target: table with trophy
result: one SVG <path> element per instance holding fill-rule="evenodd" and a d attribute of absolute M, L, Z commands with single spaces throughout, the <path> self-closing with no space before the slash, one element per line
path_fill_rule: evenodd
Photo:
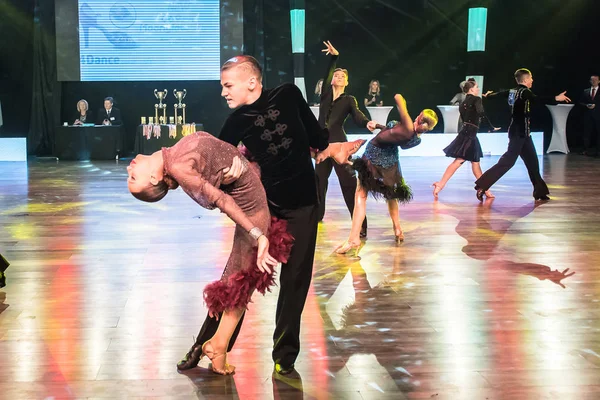
<path fill-rule="evenodd" d="M 187 94 L 187 89 L 180 90 L 174 89 L 173 94 L 177 101 L 174 105 L 174 115 L 167 118 L 167 104 L 164 102 L 168 94 L 167 88 L 161 91 L 155 89 L 154 94 L 159 103 L 154 105 L 155 110 L 154 117 L 141 117 L 141 124 L 137 127 L 134 146 L 134 151 L 138 154 L 142 154 L 149 155 L 159 150 L 163 147 L 169 147 L 174 145 L 181 138 L 195 132 L 204 130 L 203 124 L 189 123 L 186 122 L 186 105 L 183 101 Z"/>

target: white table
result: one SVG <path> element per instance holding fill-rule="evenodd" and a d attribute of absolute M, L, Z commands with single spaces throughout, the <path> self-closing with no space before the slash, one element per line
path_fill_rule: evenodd
<path fill-rule="evenodd" d="M 570 152 L 568 147 L 566 133 L 566 124 L 568 116 L 574 106 L 571 104 L 560 104 L 556 105 L 546 105 L 552 115 L 553 123 L 553 128 L 551 140 L 546 153 L 555 152 L 560 152 L 566 154 Z"/>
<path fill-rule="evenodd" d="M 311 111 L 312 111 L 318 121 L 319 115 L 319 106 L 310 106 Z"/>
<path fill-rule="evenodd" d="M 393 108 L 392 106 L 377 106 L 373 107 L 366 107 L 370 115 L 372 121 L 374 121 L 382 125 L 386 125 L 389 114 Z M 375 130 L 372 134 L 377 134 L 380 130 Z"/>
<path fill-rule="evenodd" d="M 414 156 L 418 157 L 445 156 L 443 149 L 447 146 L 457 137 L 457 133 L 437 134 L 428 133 L 421 136 L 421 144 L 410 149 L 406 150 L 400 150 L 400 157 L 409 157 Z M 477 133 L 479 138 L 484 156 L 498 156 L 502 155 L 507 151 L 508 141 L 508 132 L 494 132 L 492 133 Z M 543 132 L 532 132 L 531 134 L 538 157 L 543 155 Z M 348 141 L 363 139 L 368 141 L 373 138 L 373 134 L 348 134 Z M 367 146 L 364 146 L 356 153 L 355 157 L 361 156 Z"/>
<path fill-rule="evenodd" d="M 456 133 L 457 131 L 458 123 L 460 115 L 459 112 L 459 106 L 445 105 L 437 105 L 437 107 L 441 112 L 444 123 L 444 133 Z"/>

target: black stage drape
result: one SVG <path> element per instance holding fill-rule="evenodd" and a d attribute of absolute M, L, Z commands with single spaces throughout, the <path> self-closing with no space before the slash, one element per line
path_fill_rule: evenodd
<path fill-rule="evenodd" d="M 56 77 L 55 29 L 54 8 L 54 0 L 35 0 L 34 13 L 33 77 L 31 120 L 28 138 L 28 153 L 40 156 L 53 154 L 54 133 L 55 127 L 59 124 L 61 97 L 61 86 Z"/>

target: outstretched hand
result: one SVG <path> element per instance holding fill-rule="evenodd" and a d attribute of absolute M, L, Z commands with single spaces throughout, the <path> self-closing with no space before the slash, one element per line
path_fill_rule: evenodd
<path fill-rule="evenodd" d="M 558 102 L 563 102 L 570 103 L 571 101 L 571 99 L 570 98 L 566 96 L 566 91 L 563 91 L 563 92 L 556 96 L 555 95 L 555 100 Z"/>
<path fill-rule="evenodd" d="M 575 272 L 568 273 L 569 269 L 569 267 L 561 272 L 558 270 L 551 271 L 551 276 L 549 280 L 556 284 L 560 285 L 562 288 L 566 288 L 564 284 L 562 284 L 562 280 L 571 276 L 575 274 Z"/>
<path fill-rule="evenodd" d="M 368 129 L 372 132 L 376 129 L 378 124 L 374 121 L 369 121 L 367 124 L 367 129 Z"/>
<path fill-rule="evenodd" d="M 271 274 L 274 267 L 279 263 L 276 259 L 269 254 L 269 240 L 263 235 L 258 238 L 258 244 L 257 267 L 261 272 Z"/>
<path fill-rule="evenodd" d="M 487 91 L 486 93 L 482 94 L 482 97 L 487 97 L 488 95 L 493 94 L 493 91 Z"/>
<path fill-rule="evenodd" d="M 339 55 L 339 53 L 335 47 L 329 42 L 331 41 L 324 41 L 323 43 L 325 44 L 326 48 L 322 50 L 323 53 L 324 51 L 326 55 L 331 55 L 335 56 Z"/>

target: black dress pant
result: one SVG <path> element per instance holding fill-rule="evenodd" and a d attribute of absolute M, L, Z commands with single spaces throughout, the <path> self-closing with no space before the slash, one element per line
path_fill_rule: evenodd
<path fill-rule="evenodd" d="M 519 155 L 524 162 L 534 189 L 533 197 L 541 197 L 549 194 L 549 190 L 540 173 L 538 158 L 532 138 L 529 136 L 511 135 L 509 138 L 508 150 L 502 155 L 497 164 L 489 169 L 475 182 L 477 187 L 486 191 L 494 184 L 507 172 L 513 167 Z"/>
<path fill-rule="evenodd" d="M 326 197 L 328 186 L 328 181 L 333 168 L 338 178 L 345 203 L 349 211 L 351 216 L 353 215 L 355 194 L 357 186 L 357 179 L 347 166 L 338 164 L 330 158 L 316 165 L 316 170 L 318 193 L 320 204 L 319 203 L 318 220 L 320 221 L 324 218 L 326 203 Z M 365 217 L 362 226 L 361 233 L 367 234 L 367 218 Z"/>
<path fill-rule="evenodd" d="M 6 278 L 4 273 L 10 264 L 8 262 L 0 253 L 0 288 L 6 286 Z"/>
<path fill-rule="evenodd" d="M 288 230 L 294 238 L 294 242 L 290 256 L 287 263 L 281 266 L 279 292 L 276 314 L 276 325 L 273 337 L 274 345 L 272 356 L 275 363 L 279 363 L 286 367 L 293 365 L 300 351 L 300 328 L 301 316 L 306 300 L 312 277 L 313 265 L 316 242 L 318 222 L 317 205 L 288 210 L 271 208 L 272 216 L 288 221 Z M 202 344 L 213 336 L 217 329 L 219 322 L 214 318 L 207 317 L 196 340 L 195 346 Z M 228 352 L 232 349 L 241 327 L 243 321 L 242 317 L 229 343 Z"/>
<path fill-rule="evenodd" d="M 590 153 L 595 141 L 596 153 L 600 152 L 600 110 L 586 110 L 584 118 L 584 143 L 585 151 Z"/>

